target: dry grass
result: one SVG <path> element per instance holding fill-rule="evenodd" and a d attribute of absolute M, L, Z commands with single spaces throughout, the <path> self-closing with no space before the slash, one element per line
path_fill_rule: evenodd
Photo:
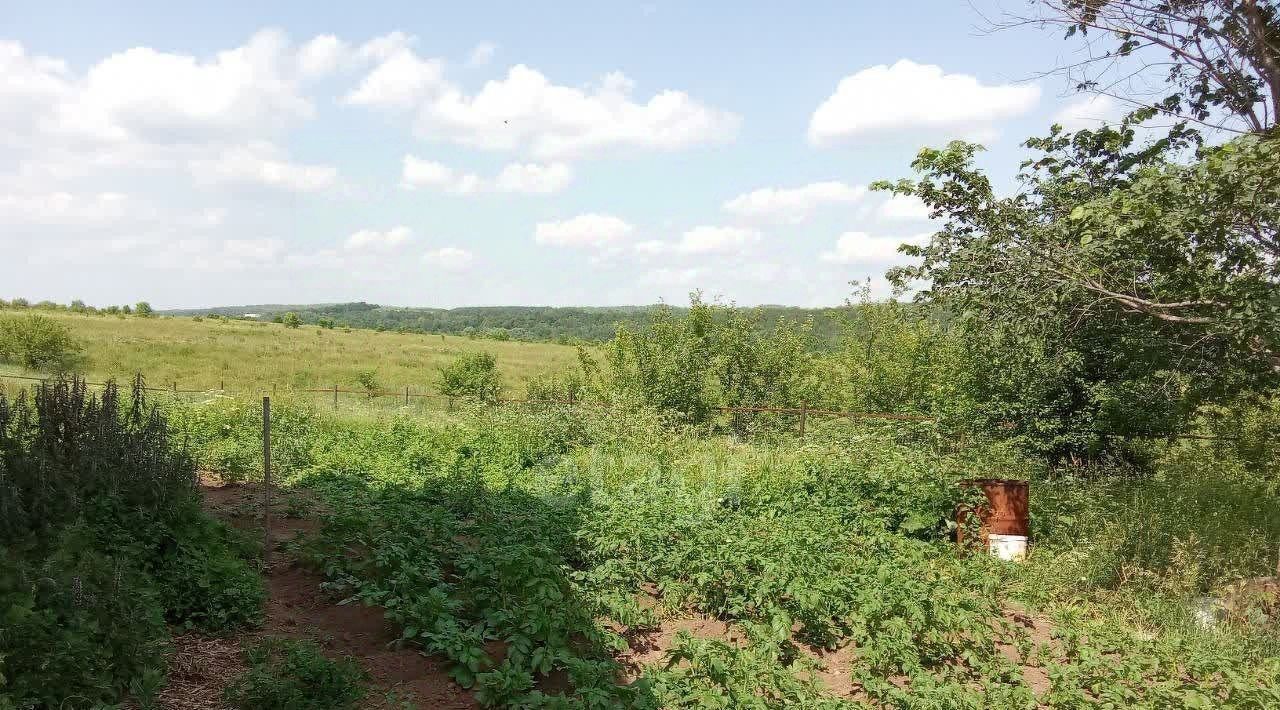
<path fill-rule="evenodd" d="M 324 330 L 312 325 L 290 330 L 278 324 L 171 317 L 144 318 L 41 312 L 68 325 L 86 350 L 85 375 L 96 381 L 112 378 L 122 381 L 141 371 L 151 386 L 168 387 L 175 383 L 180 390 L 217 390 L 225 384 L 226 392 L 248 394 L 276 389 L 282 393 L 311 388 L 359 389 L 358 373 L 373 369 L 379 387 L 392 391 L 434 392 L 439 368 L 465 352 L 486 351 L 495 355 L 509 395 L 521 396 L 530 377 L 577 366 L 574 347 L 551 344 L 495 341 L 454 336 L 404 334 L 366 330 Z M 0 367 L 0 374 L 25 374 L 17 368 Z"/>

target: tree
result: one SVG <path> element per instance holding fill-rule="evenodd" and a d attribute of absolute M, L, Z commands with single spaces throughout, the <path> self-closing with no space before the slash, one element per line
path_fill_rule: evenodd
<path fill-rule="evenodd" d="M 80 364 L 82 348 L 72 335 L 70 329 L 60 321 L 40 315 L 30 315 L 23 317 L 0 317 L 0 363 L 13 364 L 30 370 L 57 373 L 70 372 Z"/>
<path fill-rule="evenodd" d="M 146 301 L 139 301 L 134 307 L 134 313 L 139 316 L 145 318 L 152 317 L 154 313 L 152 306 Z"/>
<path fill-rule="evenodd" d="M 1272 131 L 1280 114 L 1280 12 L 1273 0 L 1036 0 L 1040 13 L 1030 16 L 1007 15 L 996 27 L 1022 26 L 1031 23 L 1063 28 L 1066 38 L 1080 37 L 1085 59 L 1062 69 L 1075 80 L 1077 88 L 1110 96 L 1132 106 L 1156 109 L 1165 115 L 1226 131 L 1258 133 Z"/>
<path fill-rule="evenodd" d="M 980 349 L 993 365 L 982 375 L 995 416 L 1055 422 L 1044 439 L 1057 455 L 1098 442 L 1069 432 L 1089 431 L 1162 433 L 1175 431 L 1198 403 L 1223 397 L 1241 388 L 1273 389 L 1280 373 L 1280 145 L 1251 135 L 1203 151 L 1189 165 L 1173 161 L 1188 145 L 1185 132 L 1136 148 L 1132 124 L 1067 135 L 1056 127 L 1048 137 L 1027 142 L 1042 155 L 1024 165 L 1020 194 L 998 197 L 986 176 L 972 165 L 978 146 L 959 142 L 921 152 L 913 165 L 923 178 L 876 187 L 919 197 L 944 224 L 927 246 L 903 246 L 902 252 L 922 259 L 918 265 L 896 269 L 890 275 L 898 284 L 925 281 L 920 299 L 946 305 L 971 332 L 982 333 Z"/>
<path fill-rule="evenodd" d="M 320 328 L 327 329 L 333 329 L 336 324 L 333 318 L 327 317 L 320 317 L 317 322 Z"/>
<path fill-rule="evenodd" d="M 496 358 L 492 354 L 481 352 L 479 353 L 465 353 L 448 365 L 440 368 L 440 378 L 438 390 L 441 394 L 451 397 L 465 397 L 488 403 L 497 403 L 502 389 L 501 378 L 497 368 Z"/>
<path fill-rule="evenodd" d="M 291 311 L 285 313 L 282 317 L 281 321 L 286 328 L 294 329 L 299 328 L 301 324 L 301 320 L 299 316 L 296 312 Z"/>

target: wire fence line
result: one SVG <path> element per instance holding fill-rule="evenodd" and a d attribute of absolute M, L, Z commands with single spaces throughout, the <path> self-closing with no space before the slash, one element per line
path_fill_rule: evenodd
<path fill-rule="evenodd" d="M 855 419 L 878 419 L 895 421 L 934 422 L 934 418 L 921 415 L 894 413 L 842 411 L 810 408 L 806 405 L 798 407 L 715 407 L 717 411 L 735 414 L 781 414 L 798 416 L 799 434 L 804 435 L 809 416 L 826 416 Z M 407 385 L 404 390 L 364 389 L 343 388 L 335 384 L 331 387 L 290 389 L 291 392 L 331 395 L 334 409 L 339 408 L 339 395 L 357 395 L 366 399 L 391 398 L 403 399 L 406 406 L 415 400 L 432 400 L 446 402 L 449 410 L 453 409 L 456 397 L 440 393 L 415 392 Z M 573 399 L 500 398 L 496 402 L 506 405 L 553 405 L 612 409 L 612 404 Z M 218 388 L 180 389 L 176 380 L 168 387 L 144 386 L 146 391 L 180 394 L 226 394 L 225 381 L 220 381 Z M 46 382 L 57 380 L 56 376 L 33 376 L 0 374 L 0 379 L 10 379 L 37 382 Z M 84 380 L 87 386 L 106 386 L 106 382 L 91 382 Z M 274 396 L 276 388 L 274 384 L 268 389 Z M 268 388 L 264 387 L 260 391 L 265 393 Z"/>

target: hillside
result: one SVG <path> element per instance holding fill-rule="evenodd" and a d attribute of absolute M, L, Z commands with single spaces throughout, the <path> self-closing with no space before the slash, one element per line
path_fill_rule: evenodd
<path fill-rule="evenodd" d="M 224 385 L 231 392 L 332 387 L 357 388 L 360 372 L 372 370 L 379 387 L 398 391 L 408 387 L 417 392 L 432 391 L 439 367 L 466 352 L 486 351 L 495 355 L 507 388 L 520 393 L 530 377 L 576 364 L 576 349 L 562 345 L 491 341 L 444 335 L 431 336 L 364 330 L 323 329 L 309 325 L 292 330 L 276 323 L 168 317 L 141 318 L 42 311 L 43 315 L 66 324 L 83 346 L 83 371 L 94 382 L 113 377 L 122 381 L 141 371 L 151 385 L 168 387 L 176 382 L 179 389 L 212 390 Z M 18 374 L 17 367 L 0 366 L 0 373 Z"/>
<path fill-rule="evenodd" d="M 573 307 L 517 306 L 468 307 L 452 309 L 384 306 L 362 302 L 331 304 L 261 304 L 162 311 L 174 316 L 217 315 L 240 317 L 246 314 L 257 314 L 262 320 L 270 320 L 274 315 L 292 311 L 298 313 L 304 323 L 314 324 L 327 317 L 342 326 L 433 334 L 477 335 L 491 338 L 530 341 L 554 341 L 563 343 L 579 341 L 601 342 L 611 338 L 619 324 L 635 325 L 644 321 L 650 311 L 661 306 Z M 815 337 L 824 345 L 833 345 L 840 338 L 840 308 L 810 309 L 777 305 L 760 306 L 760 328 L 770 329 L 781 319 L 796 322 L 813 319 Z M 678 313 L 687 312 L 686 307 L 672 308 Z"/>

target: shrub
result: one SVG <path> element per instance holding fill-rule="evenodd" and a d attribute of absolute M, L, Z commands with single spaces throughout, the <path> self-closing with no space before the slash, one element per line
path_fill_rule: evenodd
<path fill-rule="evenodd" d="M 323 317 L 319 318 L 317 322 L 320 327 L 324 329 L 333 329 L 336 324 L 333 318 Z"/>
<path fill-rule="evenodd" d="M 326 658 L 314 642 L 273 639 L 266 639 L 245 652 L 251 668 L 226 689 L 225 698 L 232 706 L 245 710 L 337 710 L 352 707 L 366 695 L 361 684 L 364 673 L 350 658 L 334 661 Z"/>
<path fill-rule="evenodd" d="M 376 375 L 376 370 L 370 369 L 358 371 L 356 379 L 358 385 L 365 390 L 368 397 L 373 398 L 380 388 Z"/>
<path fill-rule="evenodd" d="M 31 315 L 23 317 L 0 317 L 0 363 L 14 364 L 31 370 L 56 373 L 70 372 L 81 363 L 81 345 L 72 337 L 69 327 L 54 319 L 40 315 Z"/>
<path fill-rule="evenodd" d="M 128 692 L 141 698 L 159 686 L 168 634 L 165 623 L 217 632 L 248 623 L 258 616 L 263 596 L 261 581 L 243 559 L 247 546 L 235 542 L 226 527 L 206 517 L 200 507 L 192 458 L 170 436 L 167 421 L 146 402 L 140 377 L 127 404 L 112 383 L 97 397 L 79 380 L 62 380 L 36 388 L 31 399 L 24 390 L 12 403 L 0 393 L 0 680 L 0 708 L 52 707 L 79 708 L 114 706 Z"/>
<path fill-rule="evenodd" d="M 150 317 L 154 315 L 154 311 L 151 305 L 146 301 L 140 301 L 135 305 L 134 310 L 135 314 L 141 317 Z"/>
<path fill-rule="evenodd" d="M 282 316 L 281 321 L 286 328 L 298 328 L 301 324 L 300 316 L 295 312 L 289 311 Z"/>
<path fill-rule="evenodd" d="M 447 396 L 472 398 L 487 403 L 492 403 L 498 400 L 502 387 L 500 375 L 497 369 L 496 358 L 490 353 L 466 353 L 450 364 L 441 368 L 441 379 L 439 385 L 439 392 Z"/>

